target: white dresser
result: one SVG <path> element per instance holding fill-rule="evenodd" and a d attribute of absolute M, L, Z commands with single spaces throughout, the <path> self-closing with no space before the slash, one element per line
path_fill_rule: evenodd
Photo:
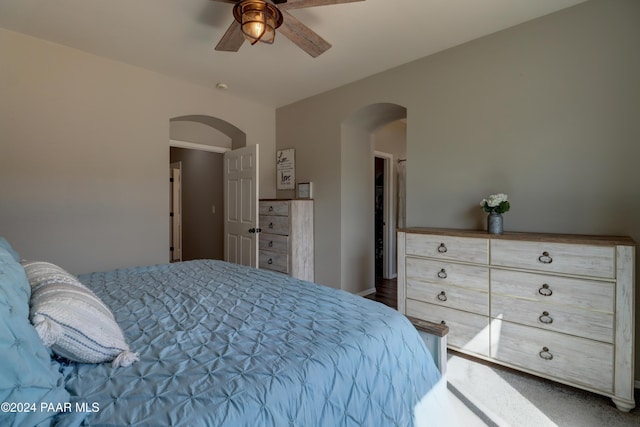
<path fill-rule="evenodd" d="M 628 237 L 586 236 L 528 233 L 506 233 L 502 235 L 490 235 L 483 231 L 432 229 L 403 229 L 398 232 L 398 310 L 406 315 L 437 323 L 444 323 L 449 327 L 448 346 L 458 351 L 533 374 L 611 397 L 619 410 L 628 411 L 634 407 L 634 331 L 635 243 Z"/>
<path fill-rule="evenodd" d="M 305 199 L 290 200 L 278 199 L 264 199 L 259 201 L 259 226 L 261 230 L 259 237 L 259 267 L 287 274 L 297 278 L 310 281 L 314 281 L 314 239 L 313 200 Z"/>

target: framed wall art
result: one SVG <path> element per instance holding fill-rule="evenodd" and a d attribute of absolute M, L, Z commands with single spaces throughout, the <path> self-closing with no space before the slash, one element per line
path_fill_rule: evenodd
<path fill-rule="evenodd" d="M 297 184 L 297 198 L 304 199 L 310 199 L 313 197 L 312 192 L 312 183 L 310 182 L 306 182 L 302 183 L 302 182 Z"/>
<path fill-rule="evenodd" d="M 276 164 L 277 178 L 277 190 L 295 190 L 295 149 L 291 148 L 292 149 L 277 150 Z"/>

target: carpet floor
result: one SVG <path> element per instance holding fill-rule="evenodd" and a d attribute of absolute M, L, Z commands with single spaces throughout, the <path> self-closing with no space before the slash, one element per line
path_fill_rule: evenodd
<path fill-rule="evenodd" d="M 447 377 L 450 400 L 458 418 L 457 425 L 464 427 L 486 426 L 533 427 L 557 426 L 562 427 L 618 427 L 629 426 L 640 427 L 640 409 L 637 408 L 628 413 L 619 411 L 609 398 L 491 364 L 450 351 L 448 360 Z M 636 389 L 636 402 L 640 406 L 640 391 Z"/>

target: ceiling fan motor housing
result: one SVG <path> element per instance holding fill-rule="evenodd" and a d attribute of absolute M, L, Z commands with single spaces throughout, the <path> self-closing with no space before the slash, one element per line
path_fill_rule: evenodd
<path fill-rule="evenodd" d="M 259 41 L 268 44 L 272 44 L 275 38 L 275 29 L 279 27 L 283 21 L 283 17 L 277 7 L 270 3 L 260 0 L 243 0 L 235 5 L 233 11 L 234 17 L 238 23 L 240 23 L 242 32 L 249 42 L 253 45 Z"/>

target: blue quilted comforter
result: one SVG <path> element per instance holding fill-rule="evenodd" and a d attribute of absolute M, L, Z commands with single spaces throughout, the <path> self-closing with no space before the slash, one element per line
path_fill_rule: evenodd
<path fill-rule="evenodd" d="M 188 262 L 82 275 L 80 280 L 94 290 L 112 309 L 133 351 L 139 352 L 141 360 L 126 368 L 112 368 L 110 364 L 70 364 L 65 368 L 66 386 L 74 402 L 84 402 L 92 414 L 61 413 L 55 421 L 61 425 L 234 426 L 408 426 L 413 424 L 413 408 L 439 380 L 439 374 L 430 355 L 416 332 L 404 317 L 388 307 L 345 292 L 273 273 L 217 261 L 192 261 Z"/>

